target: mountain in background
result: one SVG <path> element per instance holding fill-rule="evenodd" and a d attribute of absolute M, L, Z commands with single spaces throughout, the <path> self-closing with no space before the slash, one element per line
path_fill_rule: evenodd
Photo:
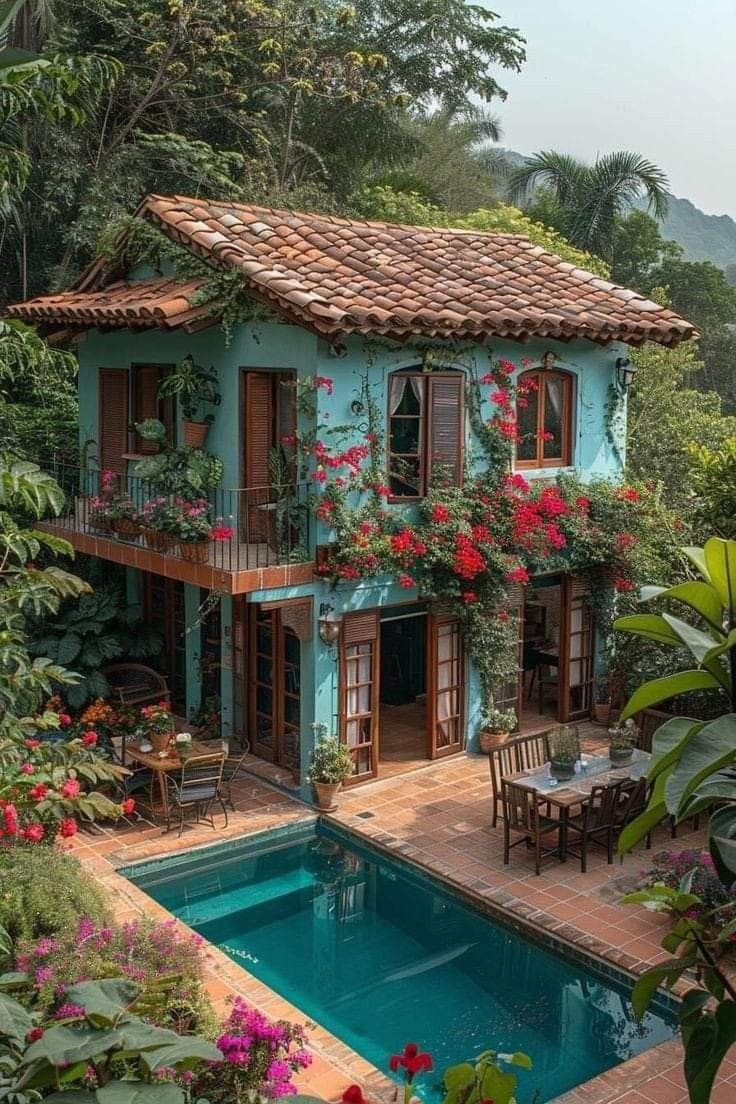
<path fill-rule="evenodd" d="M 668 216 L 660 222 L 662 235 L 666 240 L 674 240 L 683 247 L 685 261 L 710 261 L 725 270 L 729 265 L 736 265 L 736 221 L 728 215 L 708 215 L 696 207 L 690 200 L 670 195 Z M 502 150 L 503 156 L 515 167 L 522 165 L 526 158 L 516 151 Z M 635 205 L 644 211 L 647 207 L 646 201 L 640 201 Z"/>

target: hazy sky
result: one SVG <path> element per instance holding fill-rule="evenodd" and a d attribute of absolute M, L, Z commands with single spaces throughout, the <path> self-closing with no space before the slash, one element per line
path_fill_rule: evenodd
<path fill-rule="evenodd" d="M 510 93 L 506 102 L 493 104 L 504 128 L 503 144 L 524 154 L 551 148 L 587 159 L 615 149 L 631 149 L 652 160 L 667 172 L 673 193 L 688 198 L 707 213 L 736 215 L 736 0 L 480 0 L 507 25 L 517 27 L 527 40 L 527 61 L 519 75 L 498 71 L 498 80 Z"/>

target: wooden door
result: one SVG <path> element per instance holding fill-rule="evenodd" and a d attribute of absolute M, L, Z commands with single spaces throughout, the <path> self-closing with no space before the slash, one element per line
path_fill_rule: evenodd
<path fill-rule="evenodd" d="M 428 652 L 428 757 L 437 758 L 457 752 L 462 748 L 464 731 L 465 664 L 461 627 L 457 618 L 447 615 L 429 615 Z"/>
<path fill-rule="evenodd" d="M 128 402 L 129 396 L 129 374 L 127 369 L 101 368 L 99 372 L 98 436 L 98 458 L 100 469 L 113 471 L 120 477 L 125 477 L 127 464 L 124 455 L 128 452 L 129 416 Z"/>
<path fill-rule="evenodd" d="M 183 717 L 186 713 L 186 629 L 184 587 L 183 583 L 148 572 L 143 572 L 143 615 L 146 623 L 158 629 L 163 639 L 163 648 L 160 656 L 150 662 L 167 678 L 173 712 Z"/>
<path fill-rule="evenodd" d="M 576 720 L 589 716 L 592 707 L 595 658 L 595 628 L 588 587 L 584 580 L 574 575 L 563 576 L 561 587 L 562 615 L 561 622 L 560 673 L 560 721 Z"/>
<path fill-rule="evenodd" d="M 352 781 L 359 781 L 378 776 L 378 741 L 380 658 L 380 628 L 379 611 L 375 609 L 344 615 L 341 627 L 340 650 L 340 739 L 347 745 L 352 757 L 355 771 Z"/>
<path fill-rule="evenodd" d="M 292 628 L 284 623 L 279 607 L 265 608 L 259 604 L 250 607 L 251 613 L 249 701 L 250 736 L 253 752 L 260 757 L 290 769 L 299 766 L 301 646 L 300 640 Z"/>

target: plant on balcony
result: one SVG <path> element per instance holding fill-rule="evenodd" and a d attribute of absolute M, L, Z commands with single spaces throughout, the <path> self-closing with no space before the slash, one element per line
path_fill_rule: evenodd
<path fill-rule="evenodd" d="M 168 449 L 157 455 L 138 461 L 134 466 L 132 474 L 137 478 L 145 480 L 156 495 L 173 495 L 191 501 L 221 485 L 224 468 L 223 463 L 218 457 L 202 449 L 181 447 L 174 449 Z"/>
<path fill-rule="evenodd" d="M 200 403 L 210 403 L 216 406 L 220 401 L 220 394 L 216 391 L 217 375 L 215 368 L 206 369 L 196 363 L 191 355 L 187 355 L 175 369 L 167 374 L 160 382 L 158 393 L 160 398 L 174 398 L 179 400 L 183 416 L 183 438 L 185 446 L 201 448 L 205 440 L 210 425 L 215 419 L 210 414 L 202 421 L 194 421 Z"/>
<path fill-rule="evenodd" d="M 144 539 L 149 548 L 162 552 L 167 552 L 174 548 L 177 542 L 176 527 L 180 511 L 170 496 L 159 495 L 147 500 L 143 505 L 137 516 L 138 520 L 142 527 Z"/>
<path fill-rule="evenodd" d="M 135 429 L 138 436 L 141 440 L 147 444 L 147 447 L 143 447 L 142 451 L 156 453 L 165 446 L 167 437 L 167 431 L 165 425 L 158 418 L 148 418 L 140 422 L 135 423 Z"/>

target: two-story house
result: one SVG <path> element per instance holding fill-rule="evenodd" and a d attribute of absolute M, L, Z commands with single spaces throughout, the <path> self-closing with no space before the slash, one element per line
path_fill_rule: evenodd
<path fill-rule="evenodd" d="M 480 375 L 501 357 L 514 362 L 528 379 L 514 466 L 531 480 L 576 470 L 583 479 L 620 476 L 624 443 L 605 419 L 612 387 L 625 404 L 626 346 L 651 341 L 670 346 L 693 335 L 693 328 L 671 311 L 554 257 L 522 236 L 390 225 L 178 197 L 150 196 L 136 214 L 176 247 L 202 260 L 213 275 L 230 272 L 254 309 L 223 328 L 205 273 L 177 279 L 165 261 L 161 271 L 96 262 L 73 290 L 19 304 L 8 312 L 53 334 L 75 335 L 79 353 L 80 440 L 96 442 L 96 462 L 66 482 L 69 509 L 55 526 L 82 552 L 126 566 L 129 598 L 165 636 L 164 665 L 176 710 L 184 714 L 213 692 L 221 699 L 223 735 L 247 734 L 254 754 L 283 767 L 305 770 L 317 731 L 337 732 L 353 753 L 357 780 L 375 778 L 420 761 L 473 747 L 483 703 L 457 621 L 387 577 L 348 579 L 333 589 L 315 572 L 315 555 L 331 540 L 329 523 L 309 505 L 321 489 L 315 478 L 274 476 L 272 461 L 283 439 L 314 440 L 318 427 L 342 426 L 342 449 L 365 442 L 370 408 L 379 413 L 387 476 L 386 510 L 412 511 L 431 487 L 437 456 L 459 482 L 476 451 L 464 402 L 469 358 Z M 220 396 L 205 447 L 223 461 L 222 485 L 209 493 L 212 522 L 233 532 L 210 548 L 206 562 L 191 562 L 176 548 L 151 548 L 143 535 L 112 533 L 97 526 L 88 502 L 102 470 L 112 471 L 138 502 L 149 491 L 133 471 L 148 447 L 134 426 L 152 416 L 164 422 L 171 442 L 182 443 L 182 417 L 175 400 L 158 398 L 159 380 L 186 357 L 217 372 Z M 592 704 L 595 632 L 581 580 L 565 572 L 532 578 L 521 600 L 520 674 L 498 698 L 515 706 L 524 729 L 586 715 Z M 427 351 L 464 350 L 445 370 L 426 372 Z M 309 385 L 309 403 L 300 402 L 300 384 Z"/>

